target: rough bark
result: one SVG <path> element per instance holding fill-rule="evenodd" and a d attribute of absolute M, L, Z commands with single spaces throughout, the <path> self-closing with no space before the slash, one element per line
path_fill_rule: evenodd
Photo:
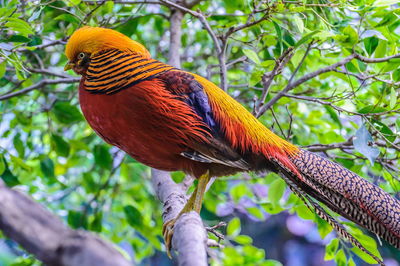
<path fill-rule="evenodd" d="M 192 266 L 200 266 L 207 265 L 206 243 L 207 239 L 206 233 L 201 218 L 195 211 L 183 215 L 175 222 L 174 233 L 172 240 L 172 248 L 177 251 L 177 259 L 179 265 Z M 152 178 L 153 186 L 157 194 L 157 196 L 163 204 L 163 218 L 164 222 L 175 218 L 183 207 L 187 200 L 184 189 L 180 185 L 175 183 L 171 178 L 169 173 L 153 169 L 152 172 Z"/>
<path fill-rule="evenodd" d="M 124 266 L 133 265 L 126 258 L 113 247 L 113 245 L 88 232 L 70 229 L 58 218 L 47 210 L 41 205 L 22 193 L 18 191 L 8 188 L 0 178 L 0 228 L 6 236 L 18 243 L 30 253 L 47 265 L 62 266 L 89 266 L 93 265 L 104 266 Z"/>
<path fill-rule="evenodd" d="M 168 59 L 168 63 L 173 66 L 177 68 L 181 67 L 180 57 L 181 39 L 182 31 L 181 33 L 182 20 L 184 15 L 182 11 L 173 9 L 171 12 L 170 23 L 170 43 Z"/>

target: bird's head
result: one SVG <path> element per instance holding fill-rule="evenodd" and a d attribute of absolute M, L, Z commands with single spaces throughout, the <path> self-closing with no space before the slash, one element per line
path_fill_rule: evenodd
<path fill-rule="evenodd" d="M 117 49 L 126 52 L 130 52 L 142 55 L 144 57 L 149 58 L 150 54 L 144 46 L 137 42 L 132 40 L 126 36 L 114 30 L 98 27 L 93 27 L 85 26 L 75 31 L 69 39 L 66 46 L 65 53 L 68 59 L 69 60 L 64 69 L 65 70 L 73 69 L 78 74 L 84 74 L 89 65 L 91 56 L 102 51 L 110 49 Z"/>

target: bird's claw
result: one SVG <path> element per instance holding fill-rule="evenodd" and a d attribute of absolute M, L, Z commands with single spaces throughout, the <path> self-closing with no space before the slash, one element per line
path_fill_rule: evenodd
<path fill-rule="evenodd" d="M 163 224 L 163 228 L 162 231 L 166 248 L 167 254 L 170 259 L 172 258 L 171 253 L 172 243 L 172 239 L 174 231 L 174 227 L 176 220 L 177 219 L 171 219 Z"/>

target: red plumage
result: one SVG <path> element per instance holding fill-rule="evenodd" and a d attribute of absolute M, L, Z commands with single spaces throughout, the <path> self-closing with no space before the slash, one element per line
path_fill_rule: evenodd
<path fill-rule="evenodd" d="M 85 117 L 91 126 L 105 141 L 122 149 L 138 161 L 155 168 L 170 171 L 180 170 L 184 167 L 195 168 L 196 162 L 179 155 L 193 141 L 205 141 L 205 136 L 207 132 L 195 113 L 186 105 L 182 101 L 175 99 L 163 89 L 164 84 L 158 80 L 145 81 L 113 95 L 95 94 L 85 89 L 82 80 L 79 90 L 80 104 Z"/>

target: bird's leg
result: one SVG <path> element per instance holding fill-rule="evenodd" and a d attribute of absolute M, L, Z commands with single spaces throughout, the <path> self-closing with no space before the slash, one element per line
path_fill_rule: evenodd
<path fill-rule="evenodd" d="M 171 244 L 175 222 L 177 221 L 182 214 L 187 213 L 193 211 L 200 213 L 203 197 L 208 183 L 210 179 L 209 172 L 204 173 L 198 180 L 198 184 L 185 205 L 178 215 L 174 218 L 164 223 L 163 228 L 163 234 L 168 256 L 171 258 L 170 250 L 171 248 Z"/>

